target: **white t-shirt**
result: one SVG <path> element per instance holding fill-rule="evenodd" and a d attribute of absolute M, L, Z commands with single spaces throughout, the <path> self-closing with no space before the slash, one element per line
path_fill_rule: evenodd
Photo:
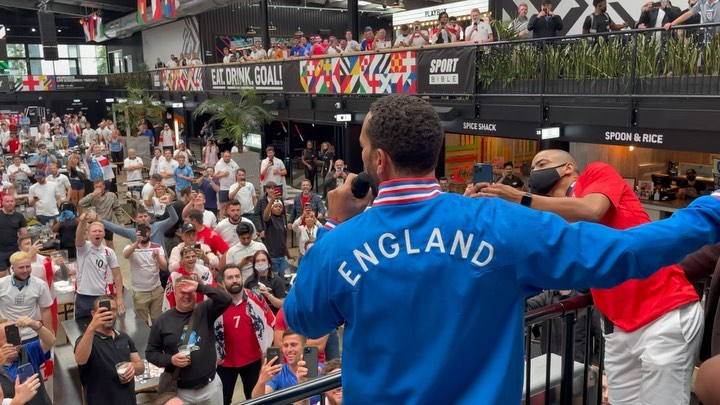
<path fill-rule="evenodd" d="M 59 172 L 57 177 L 51 174 L 46 177 L 47 182 L 51 182 L 55 183 L 63 201 L 67 200 L 67 189 L 70 188 L 70 182 L 67 176 Z"/>
<path fill-rule="evenodd" d="M 492 32 L 491 26 L 483 21 L 479 21 L 477 24 L 477 30 L 474 30 L 473 21 L 465 30 L 465 36 L 466 40 L 476 42 L 487 42 Z"/>
<path fill-rule="evenodd" d="M 134 292 L 146 292 L 154 290 L 161 285 L 159 275 L 160 269 L 158 263 L 155 259 L 153 253 L 158 250 L 160 256 L 165 256 L 164 248 L 160 244 L 150 243 L 145 247 L 138 246 L 129 257 L 131 280 L 131 285 Z M 123 251 L 124 253 L 130 250 L 132 245 L 127 245 Z"/>
<path fill-rule="evenodd" d="M 345 49 L 344 52 L 358 52 L 362 50 L 361 46 L 358 42 L 354 40 L 349 40 L 351 41 L 347 41 L 347 44 Z"/>
<path fill-rule="evenodd" d="M 231 59 L 232 55 L 230 54 L 223 56 L 223 63 L 231 63 Z"/>
<path fill-rule="evenodd" d="M 256 194 L 256 191 L 252 183 L 246 181 L 244 187 L 240 188 L 239 183 L 233 184 L 230 189 L 230 195 L 239 188 L 241 189 L 236 193 L 235 198 L 239 201 L 241 205 L 241 209 L 243 214 L 254 213 L 255 207 L 253 203 L 253 198 Z"/>
<path fill-rule="evenodd" d="M 217 223 L 217 217 L 211 211 L 207 210 L 206 209 L 203 213 L 203 225 L 214 229 L 216 227 Z"/>
<path fill-rule="evenodd" d="M 154 187 L 151 183 L 147 182 L 143 187 L 141 191 L 141 198 L 143 202 L 149 199 L 149 196 Z M 154 210 L 152 205 L 148 206 L 149 205 L 145 204 L 145 207 L 150 214 L 154 214 Z"/>
<path fill-rule="evenodd" d="M 62 196 L 58 190 L 57 183 L 45 181 L 45 184 L 36 183 L 30 186 L 28 199 L 31 200 L 36 196 L 40 199 L 34 205 L 36 215 L 51 216 L 55 216 L 59 215 L 56 199 L 56 196 Z"/>
<path fill-rule="evenodd" d="M 215 231 L 219 234 L 228 245 L 231 246 L 240 242 L 239 237 L 236 230 L 239 224 L 232 224 L 229 219 L 230 218 L 225 218 L 215 227 Z M 244 217 L 241 217 L 241 223 L 243 222 L 247 223 L 252 226 L 252 239 L 256 239 L 257 235 L 255 226 L 252 221 Z"/>
<path fill-rule="evenodd" d="M 8 166 L 7 171 L 8 175 L 15 173 L 15 180 L 30 180 L 25 172 L 30 171 L 29 167 L 25 164 L 21 163 L 19 167 L 14 164 Z"/>
<path fill-rule="evenodd" d="M 0 279 L 0 317 L 13 321 L 17 320 L 21 316 L 27 316 L 35 320 L 42 320 L 40 309 L 50 307 L 53 301 L 47 283 L 44 281 L 31 275 L 27 281 L 28 285 L 21 290 L 13 284 L 14 276 L 7 276 Z M 21 328 L 21 339 L 25 340 L 37 335 L 31 328 Z"/>
<path fill-rule="evenodd" d="M 84 245 L 77 248 L 77 273 L 76 277 L 77 287 L 77 293 L 92 296 L 99 296 L 107 293 L 107 285 L 113 283 L 112 268 L 119 268 L 116 254 L 113 250 L 103 245 L 96 247 L 89 241 L 85 241 Z"/>
<path fill-rule="evenodd" d="M 134 170 L 126 170 L 127 176 L 127 181 L 138 181 L 142 180 L 142 168 Z M 131 166 L 143 165 L 143 162 L 141 158 L 136 156 L 135 160 L 128 157 L 124 161 L 124 168 Z"/>
<path fill-rule="evenodd" d="M 172 159 L 168 162 L 166 158 L 161 158 L 158 164 L 158 168 L 157 169 L 159 174 L 163 176 L 163 183 L 167 186 L 174 186 L 176 183 L 174 176 L 174 170 L 178 167 L 178 163 L 176 160 Z M 173 175 L 173 177 L 165 178 L 164 175 L 169 173 Z"/>
<path fill-rule="evenodd" d="M 412 40 L 412 44 L 409 45 L 414 46 L 421 46 L 429 44 L 429 43 L 425 38 L 427 36 L 429 40 L 428 32 L 425 30 L 420 30 L 421 33 L 415 33 L 414 29 L 413 31 L 410 31 L 410 36 Z M 420 34 L 422 33 L 422 34 L 426 36 L 424 37 Z"/>
<path fill-rule="evenodd" d="M 171 129 L 169 130 L 165 130 L 161 131 L 162 143 L 161 142 L 162 147 L 174 147 L 175 145 L 174 138 L 174 134 L 172 130 Z"/>
<path fill-rule="evenodd" d="M 164 160 L 166 158 L 162 157 L 157 158 L 153 156 L 151 160 L 151 165 L 149 173 L 150 177 L 151 176 L 155 174 L 159 174 L 158 167 L 160 160 Z"/>
<path fill-rule="evenodd" d="M 266 246 L 262 243 L 254 241 L 251 241 L 249 245 L 245 246 L 238 242 L 230 248 L 226 254 L 226 264 L 240 264 L 243 258 L 245 257 L 254 255 L 257 251 L 262 250 L 267 251 Z M 252 261 L 241 268 L 241 272 L 244 280 L 246 280 L 253 274 L 252 269 Z"/>
<path fill-rule="evenodd" d="M 89 144 L 95 140 L 95 130 L 91 128 L 85 128 L 82 132 L 82 137 L 83 141 L 85 144 Z"/>
<path fill-rule="evenodd" d="M 221 172 L 229 173 L 229 175 L 218 179 L 220 184 L 220 190 L 229 190 L 231 186 L 235 183 L 236 173 L 239 167 L 232 159 L 227 163 L 222 159 L 217 162 L 215 166 L 215 173 L 217 174 Z"/>
<path fill-rule="evenodd" d="M 266 169 L 269 164 L 268 158 L 263 159 L 261 163 L 261 179 L 263 174 L 265 177 L 261 180 L 261 184 L 263 187 L 266 183 L 271 181 L 279 185 L 283 184 L 284 177 L 280 174 L 283 169 L 285 169 L 285 166 L 281 159 L 274 157 L 273 160 L 272 169 L 268 170 Z M 278 170 L 278 174 L 274 174 L 274 170 Z M 267 170 L 266 172 L 262 173 L 263 169 Z"/>
<path fill-rule="evenodd" d="M 153 197 L 152 202 L 153 200 L 153 207 L 147 211 L 153 213 L 157 216 L 161 216 L 165 213 L 167 206 L 168 205 L 163 202 L 162 203 L 158 197 Z"/>

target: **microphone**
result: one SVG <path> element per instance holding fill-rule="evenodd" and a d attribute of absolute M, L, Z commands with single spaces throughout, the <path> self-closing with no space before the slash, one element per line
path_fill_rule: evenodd
<path fill-rule="evenodd" d="M 360 199 L 364 198 L 370 190 L 370 179 L 369 175 L 365 172 L 361 172 L 353 181 L 351 185 L 351 190 L 354 197 Z"/>

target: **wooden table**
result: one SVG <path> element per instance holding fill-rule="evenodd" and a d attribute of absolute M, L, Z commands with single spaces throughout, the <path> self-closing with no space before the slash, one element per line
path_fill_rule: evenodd
<path fill-rule="evenodd" d="M 114 328 L 128 334 L 135 344 L 141 358 L 145 360 L 145 350 L 150 332 L 150 328 L 144 321 L 137 317 L 132 307 L 132 293 L 126 288 L 124 294 L 127 310 L 125 314 L 118 317 Z M 81 319 L 71 319 L 63 321 L 62 324 L 70 344 L 74 348 L 77 340 L 82 336 L 91 320 L 91 318 L 85 318 Z M 142 379 L 136 376 L 135 387 L 135 392 L 142 392 L 153 391 L 157 389 L 159 382 L 159 378 Z M 63 294 L 63 303 L 68 299 L 67 294 Z M 58 294 L 58 305 L 60 305 L 61 299 L 60 294 Z"/>

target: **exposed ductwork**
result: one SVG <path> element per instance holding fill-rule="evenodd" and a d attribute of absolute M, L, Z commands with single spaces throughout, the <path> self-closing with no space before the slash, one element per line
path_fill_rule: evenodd
<path fill-rule="evenodd" d="M 212 10 L 224 7 L 238 2 L 238 0 L 183 0 L 177 10 L 175 17 L 152 22 L 143 25 L 137 24 L 137 13 L 132 13 L 118 19 L 109 22 L 105 24 L 105 39 L 126 38 L 139 31 L 156 26 L 165 24 L 184 17 L 196 15 Z M 152 12 L 150 7 L 147 7 L 148 21 L 151 20 L 150 16 Z"/>

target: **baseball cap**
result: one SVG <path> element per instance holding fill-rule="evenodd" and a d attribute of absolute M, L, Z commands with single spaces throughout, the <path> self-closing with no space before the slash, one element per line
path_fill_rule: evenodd
<path fill-rule="evenodd" d="M 40 177 L 45 177 L 46 175 L 44 171 L 42 170 L 36 170 L 35 174 L 34 175 L 35 177 L 42 176 Z"/>
<path fill-rule="evenodd" d="M 373 31 L 373 28 L 370 26 L 366 26 L 364 29 L 365 32 L 369 31 Z"/>
<path fill-rule="evenodd" d="M 276 183 L 272 181 L 268 181 L 265 185 L 265 188 L 273 188 L 277 187 L 277 185 Z"/>
<path fill-rule="evenodd" d="M 196 229 L 193 224 L 187 223 L 181 227 L 180 232 L 184 234 L 184 233 L 196 231 Z"/>

